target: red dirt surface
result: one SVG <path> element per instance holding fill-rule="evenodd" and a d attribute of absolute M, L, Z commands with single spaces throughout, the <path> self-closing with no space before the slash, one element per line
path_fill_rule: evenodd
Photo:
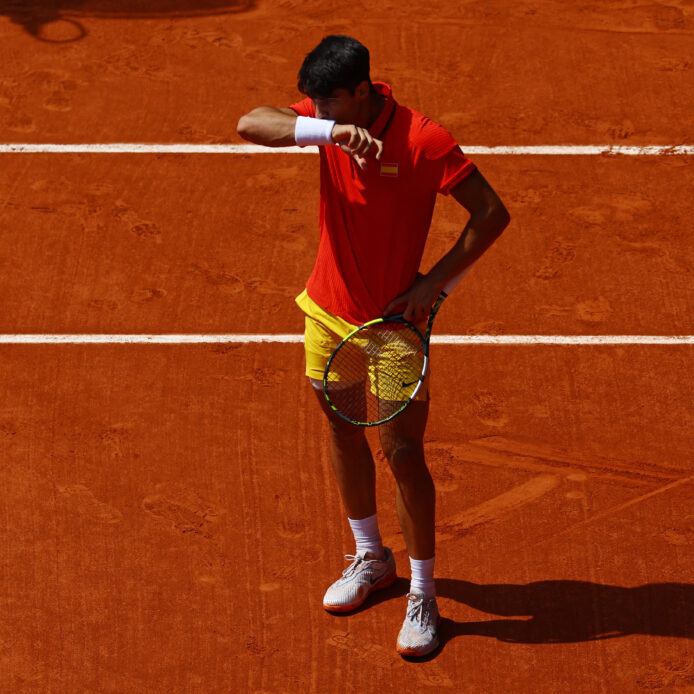
<path fill-rule="evenodd" d="M 300 344 L 0 346 L 0 515 L 0 690 L 10 692 L 409 692 L 686 692 L 694 687 L 692 395 L 692 346 L 433 346 L 432 413 L 425 444 L 437 491 L 438 544 L 436 569 L 443 647 L 421 664 L 400 659 L 394 643 L 404 614 L 409 567 L 394 508 L 394 481 L 381 454 L 376 454 L 380 531 L 395 552 L 401 578 L 354 614 L 338 617 L 321 610 L 322 591 L 338 576 L 353 542 L 327 459 L 327 432 L 304 376 Z M 161 2 L 124 4 L 65 2 L 0 3 L 0 128 L 3 142 L 236 142 L 236 119 L 253 105 L 291 103 L 301 57 L 326 33 L 350 32 L 372 48 L 373 77 L 392 83 L 395 97 L 445 124 L 462 144 L 692 144 L 694 3 L 441 3 L 353 3 L 333 13 L 317 2 Z M 311 270 L 317 241 L 317 158 L 309 155 L 100 155 L 0 154 L 0 333 L 297 333 L 303 321 L 292 300 Z M 509 208 L 513 223 L 443 308 L 435 329 L 441 333 L 576 334 L 691 334 L 693 253 L 690 238 L 691 157 L 497 157 L 473 157 Z M 423 265 L 428 266 L 452 244 L 467 218 L 453 200 L 441 199 Z"/>

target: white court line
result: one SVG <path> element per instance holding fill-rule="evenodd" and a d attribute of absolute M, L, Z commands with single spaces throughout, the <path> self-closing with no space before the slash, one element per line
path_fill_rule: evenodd
<path fill-rule="evenodd" d="M 318 147 L 284 147 L 272 148 L 250 144 L 184 144 L 113 143 L 93 144 L 17 144 L 0 144 L 0 153 L 88 153 L 177 154 L 313 154 L 318 152 Z M 614 145 L 584 145 L 499 146 L 495 147 L 479 146 L 460 146 L 467 155 L 625 155 L 638 156 L 671 155 L 694 155 L 694 145 L 650 145 L 636 146 Z"/>
<path fill-rule="evenodd" d="M 195 344 L 222 343 L 303 343 L 303 334 L 14 334 L 0 335 L 0 344 Z M 513 345 L 632 345 L 646 344 L 651 345 L 694 344 L 694 336 L 622 335 L 575 336 L 555 335 L 434 335 L 431 340 L 433 344 L 476 345 L 484 344 Z"/>

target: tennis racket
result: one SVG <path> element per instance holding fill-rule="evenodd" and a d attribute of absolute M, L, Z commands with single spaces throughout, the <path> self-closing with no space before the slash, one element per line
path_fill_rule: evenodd
<path fill-rule="evenodd" d="M 443 302 L 451 291 L 468 271 L 469 266 L 464 272 L 449 281 L 431 309 L 424 334 L 400 314 L 375 319 L 360 326 L 346 336 L 333 352 L 328 361 L 324 372 L 323 383 L 324 394 L 332 410 L 345 420 L 358 426 L 377 426 L 389 421 L 404 411 L 417 395 L 425 378 L 429 362 L 429 343 L 433 322 Z"/>

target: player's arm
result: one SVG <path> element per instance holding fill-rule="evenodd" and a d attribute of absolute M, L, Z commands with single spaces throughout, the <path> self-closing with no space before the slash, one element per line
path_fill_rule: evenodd
<path fill-rule="evenodd" d="M 261 106 L 242 116 L 237 125 L 237 132 L 243 138 L 253 143 L 271 147 L 291 146 L 302 143 L 298 141 L 297 113 L 289 108 L 277 108 L 266 106 Z M 311 130 L 317 127 L 318 131 L 316 143 L 325 144 L 337 144 L 344 151 L 354 158 L 359 167 L 365 170 L 368 166 L 366 156 L 371 155 L 378 159 L 382 156 L 383 145 L 382 141 L 371 136 L 367 129 L 351 124 L 338 124 L 331 121 L 303 117 L 304 141 L 307 141 L 306 128 L 308 128 L 308 137 L 311 142 Z M 327 123 L 333 123 L 332 128 L 326 127 Z"/>
<path fill-rule="evenodd" d="M 254 109 L 240 118 L 237 127 L 238 134 L 244 139 L 256 144 L 272 147 L 291 146 L 295 145 L 295 132 L 297 113 L 289 108 L 278 108 L 267 106 L 262 106 Z"/>
<path fill-rule="evenodd" d="M 392 314 L 399 310 L 403 311 L 405 319 L 417 322 L 425 317 L 438 296 L 449 281 L 466 271 L 492 244 L 500 235 L 510 222 L 510 215 L 497 194 L 479 171 L 476 170 L 450 191 L 453 198 L 470 213 L 470 218 L 456 243 L 431 269 L 426 275 L 419 275 L 410 289 L 404 294 L 394 299 L 386 309 L 384 315 Z"/>
<path fill-rule="evenodd" d="M 509 224 L 510 216 L 505 206 L 497 194 L 479 171 L 476 170 L 450 191 L 450 195 L 469 212 L 470 218 L 456 243 L 432 268 L 426 276 L 434 285 L 436 296 L 447 283 L 470 267 L 494 242 Z"/>

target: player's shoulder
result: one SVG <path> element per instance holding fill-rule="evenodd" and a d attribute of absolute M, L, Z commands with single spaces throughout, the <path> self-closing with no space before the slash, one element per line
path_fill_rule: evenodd
<path fill-rule="evenodd" d="M 407 107 L 403 107 L 406 112 L 406 116 L 409 122 L 408 127 L 408 139 L 412 147 L 428 158 L 435 159 L 443 156 L 457 146 L 457 142 L 450 132 L 443 126 L 417 110 Z"/>

